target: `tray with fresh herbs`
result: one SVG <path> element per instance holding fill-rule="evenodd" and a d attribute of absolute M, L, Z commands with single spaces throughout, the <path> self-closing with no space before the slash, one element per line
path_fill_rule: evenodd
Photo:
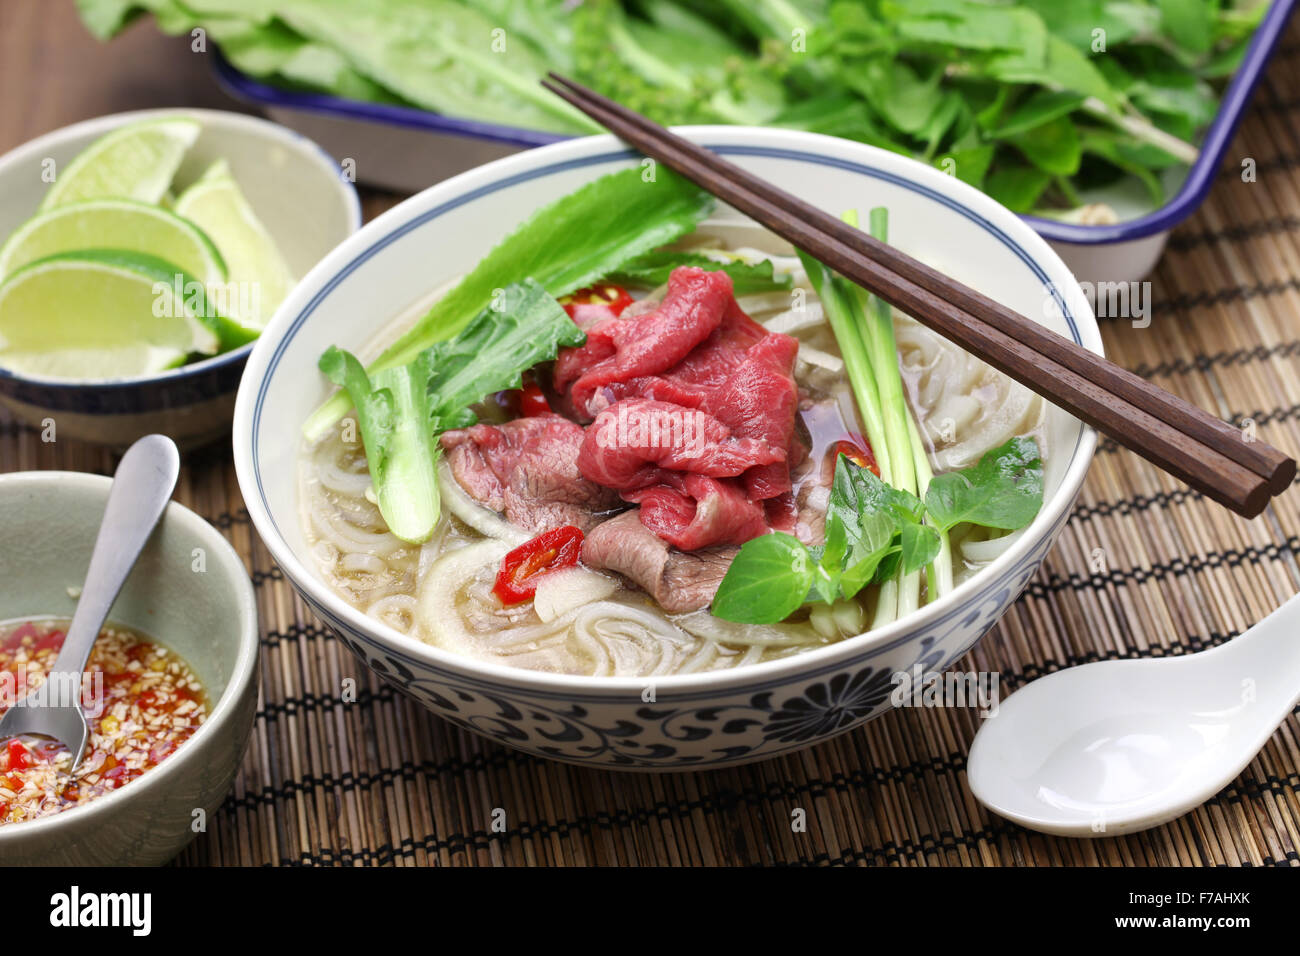
<path fill-rule="evenodd" d="M 1261 0 L 809 0 L 465 0 L 77 0 L 85 23 L 98 37 L 114 36 L 137 12 L 151 11 L 164 31 L 187 34 L 200 27 L 241 72 L 285 88 L 326 92 L 352 99 L 408 105 L 491 123 L 576 135 L 599 131 L 591 122 L 537 85 L 548 68 L 564 73 L 665 124 L 716 123 L 783 126 L 840 136 L 914 156 L 982 189 L 1014 211 L 1089 223 L 1106 222 L 1161 206 L 1197 155 L 1197 139 L 1215 115 L 1222 85 L 1239 64 L 1270 2 Z"/>

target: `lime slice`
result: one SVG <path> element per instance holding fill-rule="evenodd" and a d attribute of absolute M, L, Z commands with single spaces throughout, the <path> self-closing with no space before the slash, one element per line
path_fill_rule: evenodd
<path fill-rule="evenodd" d="M 244 333 L 247 341 L 259 333 L 296 282 L 273 239 L 253 212 L 224 160 L 218 160 L 202 176 L 176 199 L 174 212 L 195 222 L 215 243 L 226 263 L 228 272 L 227 293 L 219 306 L 219 311 Z M 231 333 L 226 330 L 223 340 Z"/>
<path fill-rule="evenodd" d="M 69 204 L 37 215 L 22 225 L 0 249 L 0 280 L 27 264 L 54 254 L 86 249 L 115 249 L 145 253 L 174 264 L 206 285 L 226 281 L 226 267 L 219 253 L 209 238 L 191 222 L 163 209 L 133 200 L 99 199 Z"/>
<path fill-rule="evenodd" d="M 0 283 L 0 366 L 28 375 L 75 380 L 102 380 L 151 374 L 181 364 L 192 353 L 212 354 L 218 350 L 219 338 L 200 318 L 208 310 L 201 284 L 166 261 L 148 255 L 111 250 L 92 250 L 54 255 L 26 265 Z"/>
<path fill-rule="evenodd" d="M 202 126 L 197 120 L 181 117 L 140 121 L 121 127 L 96 140 L 59 172 L 41 204 L 40 211 L 46 211 L 72 202 L 105 197 L 129 198 L 148 203 L 158 203 L 166 193 L 186 151 L 197 139 Z"/>

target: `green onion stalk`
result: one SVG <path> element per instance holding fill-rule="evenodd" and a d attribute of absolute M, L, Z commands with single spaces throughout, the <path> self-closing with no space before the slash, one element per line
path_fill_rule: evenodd
<path fill-rule="evenodd" d="M 862 334 L 875 375 L 884 423 L 884 439 L 893 468 L 890 478 L 884 480 L 895 488 L 918 496 L 916 464 L 909 429 L 911 415 L 905 396 L 899 367 L 891 305 L 853 284 L 851 290 L 859 304 Z M 894 580 L 883 584 L 882 593 L 893 591 L 893 601 L 886 600 L 878 603 L 873 626 L 880 626 L 914 611 L 920 604 L 920 571 L 905 575 L 900 571 Z M 888 210 L 877 206 L 869 214 L 869 232 L 882 243 L 888 241 Z M 851 226 L 859 227 L 857 210 L 848 210 L 841 218 Z"/>
<path fill-rule="evenodd" d="M 874 367 L 862 334 L 866 326 L 861 301 L 852 284 L 837 276 L 825 265 L 800 250 L 799 255 L 810 281 L 822 304 L 823 311 L 837 341 L 868 441 L 872 449 L 881 480 L 887 484 L 894 485 L 894 458 L 887 437 L 887 428 Z M 877 593 L 876 613 L 872 626 L 892 620 L 898 614 L 898 597 L 896 583 L 891 580 L 882 584 Z"/>
<path fill-rule="evenodd" d="M 844 360 L 846 370 L 882 480 L 888 485 L 923 499 L 933 474 L 921 434 L 907 401 L 899 365 L 891 305 L 836 274 L 823 265 L 800 252 L 811 283 L 818 294 Z M 879 587 L 872 627 L 880 627 L 918 608 L 921 595 L 921 570 L 904 575 L 901 571 Z M 947 533 L 940 533 L 940 552 L 924 570 L 930 600 L 952 589 L 951 549 Z M 888 241 L 888 211 L 881 206 L 870 211 L 869 226 L 874 239 Z M 843 213 L 843 220 L 856 228 L 859 224 L 856 209 Z"/>
<path fill-rule="evenodd" d="M 938 528 L 927 513 L 926 523 L 935 526 L 939 533 L 940 549 L 933 562 L 925 567 L 928 597 L 931 602 L 951 590 L 953 586 L 953 571 L 950 538 L 948 532 Z M 909 430 L 913 458 L 915 463 L 917 477 L 918 497 L 924 499 L 933 475 L 926 447 L 914 418 L 909 417 Z"/>

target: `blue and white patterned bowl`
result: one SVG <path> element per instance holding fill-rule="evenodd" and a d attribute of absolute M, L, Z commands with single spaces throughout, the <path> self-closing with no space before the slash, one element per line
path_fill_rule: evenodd
<path fill-rule="evenodd" d="M 538 148 L 464 173 L 404 202 L 343 243 L 302 281 L 252 352 L 238 397 L 234 425 L 234 454 L 239 481 L 252 521 L 284 573 L 309 605 L 364 662 L 433 712 L 466 728 L 539 756 L 610 768 L 669 769 L 716 767 L 767 758 L 831 738 L 889 709 L 894 673 L 920 665 L 928 671 L 951 665 L 993 625 L 1032 578 L 1067 517 L 1095 449 L 1095 433 L 1055 408 L 1047 411 L 1047 499 L 1035 522 L 1001 558 L 935 603 L 887 627 L 794 657 L 737 670 L 645 680 L 584 678 L 525 671 L 465 658 L 416 641 L 362 614 L 333 593 L 317 573 L 300 525 L 297 481 L 301 423 L 329 392 L 315 364 L 330 343 L 369 355 L 384 324 L 419 303 L 444 281 L 468 271 L 515 223 L 589 179 L 640 160 L 612 137 L 595 137 Z M 1102 351 L 1099 332 L 1085 297 L 1058 256 L 1021 220 L 974 189 L 927 166 L 868 146 L 801 132 L 733 127 L 693 127 L 681 131 L 777 184 L 831 211 L 884 204 L 891 208 L 891 241 L 1096 352 Z"/>
<path fill-rule="evenodd" d="M 177 183 L 193 182 L 214 160 L 225 157 L 256 213 L 276 241 L 294 274 L 303 275 L 336 245 L 361 227 L 361 209 L 354 185 L 343 176 L 340 165 L 312 141 L 291 130 L 259 118 L 224 111 L 187 109 L 138 111 L 108 115 L 55 130 L 0 156 L 0 243 L 35 212 L 48 187 L 45 178 L 50 162 L 58 171 L 87 146 L 119 125 L 155 117 L 181 115 L 195 118 L 204 126 L 177 173 Z M 185 449 L 221 438 L 228 433 L 236 392 L 251 344 L 235 350 L 154 375 L 90 382 L 39 379 L 0 369 L 0 400 L 17 418 L 42 431 L 48 439 L 69 438 L 122 447 L 149 433 L 166 433 Z"/>

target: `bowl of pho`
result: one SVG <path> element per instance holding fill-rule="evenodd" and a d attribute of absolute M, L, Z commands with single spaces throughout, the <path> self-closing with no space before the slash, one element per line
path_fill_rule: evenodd
<path fill-rule="evenodd" d="M 1089 428 L 611 136 L 547 146 L 473 170 L 412 197 L 341 244 L 293 291 L 254 348 L 237 400 L 233 452 L 251 519 L 294 588 L 364 662 L 443 718 L 533 754 L 610 768 L 681 769 L 759 760 L 824 740 L 886 711 L 898 701 L 901 677 L 943 670 L 987 632 L 1032 579 L 1067 518 L 1096 445 Z M 801 132 L 694 126 L 685 135 L 1099 353 L 1101 340 L 1089 305 L 1060 258 L 1013 214 L 953 177 L 873 147 Z"/>

